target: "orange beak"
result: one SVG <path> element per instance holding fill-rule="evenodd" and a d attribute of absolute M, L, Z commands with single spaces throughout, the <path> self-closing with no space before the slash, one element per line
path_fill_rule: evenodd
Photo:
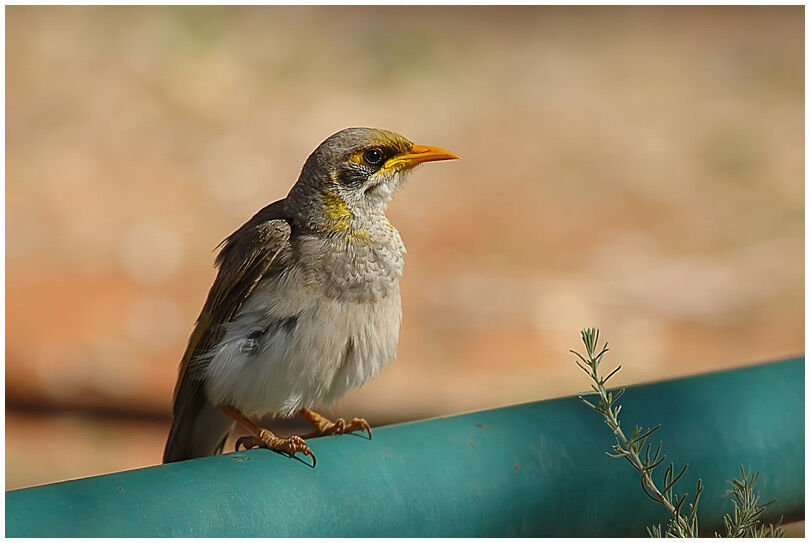
<path fill-rule="evenodd" d="M 421 145 L 413 145 L 407 154 L 397 156 L 393 157 L 386 162 L 384 166 L 385 169 L 391 168 L 399 170 L 411 168 L 423 162 L 460 159 L 459 156 L 451 152 L 437 147 Z"/>

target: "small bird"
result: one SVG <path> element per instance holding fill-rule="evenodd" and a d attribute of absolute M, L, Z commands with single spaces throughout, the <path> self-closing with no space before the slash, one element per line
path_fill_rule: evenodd
<path fill-rule="evenodd" d="M 286 197 L 265 207 L 223 241 L 215 263 L 219 269 L 181 360 L 174 396 L 173 421 L 164 452 L 164 463 L 221 453 L 227 437 L 237 421 L 252 434 L 239 439 L 235 448 L 263 447 L 293 456 L 298 453 L 316 458 L 302 437 L 279 438 L 257 422 L 267 414 L 288 418 L 299 414 L 313 424 L 315 431 L 305 437 L 367 431 L 371 439 L 371 429 L 364 419 L 332 421 L 310 409 L 317 404 L 328 404 L 377 375 L 396 355 L 402 313 L 399 286 L 405 248 L 399 234 L 385 216 L 387 204 L 412 168 L 420 163 L 460 158 L 455 154 L 437 147 L 417 145 L 397 133 L 373 128 L 348 128 L 331 135 L 307 158 L 299 177 Z"/>

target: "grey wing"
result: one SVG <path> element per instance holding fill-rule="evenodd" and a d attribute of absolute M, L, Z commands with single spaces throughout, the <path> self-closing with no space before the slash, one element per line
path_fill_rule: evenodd
<path fill-rule="evenodd" d="M 262 278 L 268 271 L 279 253 L 289 239 L 291 232 L 290 224 L 284 216 L 284 200 L 268 205 L 220 244 L 222 248 L 216 260 L 219 270 L 190 338 L 180 365 L 178 379 L 174 394 L 173 409 L 174 421 L 167 444 L 167 451 L 174 441 L 182 441 L 183 426 L 188 424 L 183 419 L 200 410 L 205 403 L 199 368 L 189 369 L 220 341 L 227 323 L 237 314 L 242 305 Z"/>

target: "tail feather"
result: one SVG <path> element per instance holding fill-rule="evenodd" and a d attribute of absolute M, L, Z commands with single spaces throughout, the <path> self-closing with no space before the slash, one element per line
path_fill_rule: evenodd
<path fill-rule="evenodd" d="M 188 400 L 177 406 L 178 410 L 174 413 L 174 417 L 163 455 L 163 463 L 169 463 L 194 458 L 219 454 L 224 446 L 227 437 L 234 425 L 234 421 L 221 410 L 207 401 L 203 387 L 197 387 L 192 396 Z"/>

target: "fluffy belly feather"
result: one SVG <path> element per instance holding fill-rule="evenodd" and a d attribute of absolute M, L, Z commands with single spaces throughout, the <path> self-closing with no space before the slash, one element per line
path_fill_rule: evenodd
<path fill-rule="evenodd" d="M 317 403 L 329 404 L 344 395 L 348 390 L 362 385 L 377 374 L 385 364 L 395 357 L 401 320 L 401 308 L 398 288 L 376 301 L 362 302 L 341 301 L 302 289 L 294 293 L 285 292 L 286 296 L 272 296 L 266 289 L 258 289 L 243 311 L 227 327 L 223 339 L 210 353 L 207 363 L 200 366 L 205 375 L 206 391 L 211 401 L 218 405 L 231 405 L 246 414 L 261 416 L 270 413 L 287 417 L 294 415 L 301 407 L 309 407 Z"/>

